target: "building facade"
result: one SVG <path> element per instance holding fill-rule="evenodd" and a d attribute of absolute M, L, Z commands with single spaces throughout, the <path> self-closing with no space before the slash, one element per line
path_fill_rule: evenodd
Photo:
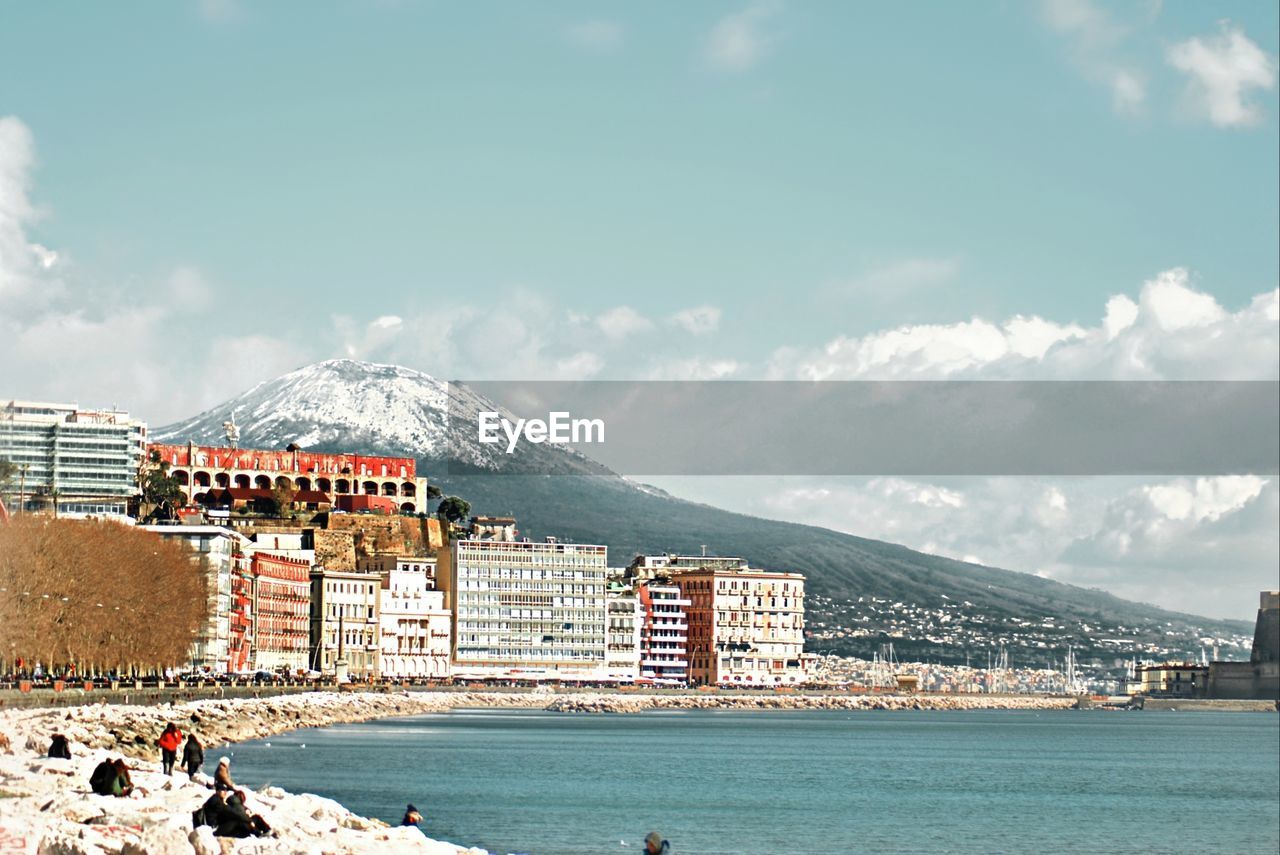
<path fill-rule="evenodd" d="M 138 472 L 145 448 L 146 424 L 130 418 L 126 412 L 114 410 L 82 410 L 75 405 L 10 400 L 0 408 L 0 456 L 18 466 L 19 473 L 4 500 L 12 510 L 50 510 L 64 516 L 126 517 L 129 500 L 138 493 Z"/>
<path fill-rule="evenodd" d="M 417 578 L 422 580 L 426 590 L 436 590 L 436 579 L 437 561 L 436 557 L 389 554 L 375 554 L 356 557 L 356 568 L 358 572 L 376 574 L 385 577 L 393 573 L 411 574 L 408 578 Z"/>
<path fill-rule="evenodd" d="M 1136 666 L 1132 679 L 1128 679 L 1124 690 L 1126 694 L 1141 694 L 1154 697 L 1194 698 L 1205 696 L 1207 691 L 1209 666 L 1190 663 L 1163 663 L 1157 664 Z"/>
<path fill-rule="evenodd" d="M 325 674 L 362 680 L 376 678 L 379 673 L 380 645 L 380 620 L 379 615 L 381 580 L 377 575 L 327 570 L 322 567 L 313 567 L 310 573 L 310 667 Z"/>
<path fill-rule="evenodd" d="M 801 574 L 760 570 L 747 567 L 745 561 L 733 568 L 722 559 L 714 559 L 715 564 L 697 569 L 684 569 L 673 572 L 671 579 L 688 601 L 688 651 L 691 682 L 701 685 L 773 686 L 803 683 L 806 677 L 803 655 L 804 605 L 804 578 Z"/>
<path fill-rule="evenodd" d="M 376 574 L 381 580 L 380 600 L 381 656 L 380 674 L 385 677 L 419 679 L 442 679 L 450 676 L 451 634 L 452 619 L 449 611 L 444 608 L 444 594 L 434 588 L 435 563 L 419 559 L 401 559 L 385 572 Z"/>
<path fill-rule="evenodd" d="M 224 495 L 226 490 L 270 490 L 283 486 L 308 494 L 318 492 L 328 497 L 330 506 L 338 506 L 338 497 L 345 495 L 377 496 L 392 499 L 399 510 L 408 513 L 426 509 L 427 479 L 417 476 L 414 458 L 325 453 L 296 450 L 268 450 L 188 445 L 154 444 L 147 446 L 148 454 L 154 450 L 169 466 L 169 473 L 180 483 L 186 502 L 204 504 Z"/>
<path fill-rule="evenodd" d="M 1228 699 L 1255 699 L 1280 701 L 1280 590 L 1261 591 L 1250 658 L 1248 662 L 1215 661 L 1210 663 L 1208 697 Z"/>
<path fill-rule="evenodd" d="M 209 588 L 209 615 L 194 644 L 191 655 L 191 667 L 223 674 L 233 669 L 231 659 L 233 622 L 238 631 L 237 650 L 249 643 L 244 634 L 251 621 L 247 598 L 235 599 L 234 592 L 249 572 L 245 552 L 248 540 L 237 532 L 215 526 L 169 525 L 140 526 L 165 539 L 183 541 L 192 551 L 192 560 L 207 576 Z"/>
<path fill-rule="evenodd" d="M 636 588 L 640 610 L 640 677 L 643 681 L 669 685 L 686 685 L 689 680 L 687 640 L 688 632 L 687 608 L 691 604 L 678 587 L 656 580 L 639 583 Z"/>
<path fill-rule="evenodd" d="M 641 614 L 639 598 L 626 589 L 608 592 L 606 603 L 606 676 L 612 681 L 634 683 L 640 675 Z"/>
<path fill-rule="evenodd" d="M 251 663 L 253 669 L 298 671 L 308 668 L 310 645 L 310 579 L 311 561 L 302 557 L 260 550 L 252 553 L 250 563 L 253 586 L 254 627 Z"/>
<path fill-rule="evenodd" d="M 603 546 L 544 542 L 516 542 L 465 538 L 452 541 L 448 550 L 442 552 L 438 582 L 454 617 L 453 662 L 455 676 L 508 677 L 515 679 L 600 679 L 606 660 L 606 590 L 607 548 Z"/>

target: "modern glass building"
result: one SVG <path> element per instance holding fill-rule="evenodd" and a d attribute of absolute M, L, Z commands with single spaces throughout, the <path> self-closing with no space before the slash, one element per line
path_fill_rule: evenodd
<path fill-rule="evenodd" d="M 0 456 L 14 464 L 18 470 L 4 488 L 6 505 L 29 510 L 54 510 L 67 516 L 126 515 L 128 500 L 138 492 L 138 474 L 146 443 L 146 423 L 131 419 L 126 412 L 114 410 L 80 410 L 76 405 L 11 400 L 0 406 Z"/>
<path fill-rule="evenodd" d="M 463 539 L 453 541 L 438 581 L 454 614 L 453 662 L 455 676 L 509 677 L 513 679 L 599 679 L 604 676 L 606 657 L 607 546 L 562 543 Z"/>

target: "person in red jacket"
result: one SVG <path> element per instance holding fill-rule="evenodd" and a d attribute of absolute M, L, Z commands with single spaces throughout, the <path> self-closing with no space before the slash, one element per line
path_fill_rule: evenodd
<path fill-rule="evenodd" d="M 177 751 L 181 744 L 183 736 L 181 732 L 173 723 L 169 723 L 157 742 L 162 752 L 162 761 L 164 774 L 171 775 L 176 762 Z"/>

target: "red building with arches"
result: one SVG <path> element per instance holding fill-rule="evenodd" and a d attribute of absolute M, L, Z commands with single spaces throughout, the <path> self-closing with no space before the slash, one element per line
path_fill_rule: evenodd
<path fill-rule="evenodd" d="M 255 489 L 271 490 L 284 485 L 298 492 L 326 494 L 330 499 L 329 505 L 338 505 L 337 497 L 344 495 L 368 495 L 392 499 L 400 512 L 425 512 L 427 505 L 427 478 L 417 476 L 415 459 L 409 458 L 305 451 L 295 447 L 285 450 L 246 449 L 204 446 L 189 443 L 184 445 L 148 444 L 148 459 L 154 451 L 169 465 L 169 473 L 180 483 L 186 503 L 205 504 L 213 491 Z"/>

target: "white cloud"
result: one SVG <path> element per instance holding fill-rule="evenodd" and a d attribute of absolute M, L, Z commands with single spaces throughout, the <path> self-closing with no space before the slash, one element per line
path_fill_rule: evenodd
<path fill-rule="evenodd" d="M 772 379 L 1160 379 L 1275 379 L 1280 372 L 1280 333 L 1276 326 L 1280 290 L 1259 295 L 1246 307 L 1232 314 L 1210 295 L 1192 288 L 1190 272 L 1177 268 L 1162 272 L 1144 284 L 1137 302 L 1125 295 L 1114 295 L 1106 304 L 1105 314 L 1096 328 L 1019 315 L 1001 322 L 977 318 L 950 324 L 907 325 L 857 336 L 839 336 L 820 348 L 783 348 L 776 351 L 765 374 Z"/>
<path fill-rule="evenodd" d="M 1145 75 L 1123 56 L 1123 44 L 1131 28 L 1120 22 L 1108 11 L 1087 0 L 1045 0 L 1041 3 L 1044 22 L 1065 39 L 1070 60 L 1086 78 L 1111 90 L 1113 110 L 1121 114 L 1137 113 L 1145 101 L 1147 85 Z"/>
<path fill-rule="evenodd" d="M 648 319 L 632 308 L 627 306 L 618 306 L 603 313 L 594 319 L 594 323 L 601 332 L 610 339 L 622 339 L 638 333 L 645 332 L 653 328 L 653 323 Z"/>
<path fill-rule="evenodd" d="M 725 16 L 716 23 L 708 36 L 704 52 L 705 59 L 714 68 L 721 71 L 738 73 L 746 71 L 753 67 L 771 51 L 775 38 L 766 28 L 767 23 L 779 10 L 778 4 L 769 0 L 753 3 L 741 11 Z"/>
<path fill-rule="evenodd" d="M 1239 509 L 1260 495 L 1267 482 L 1263 478 L 1251 476 L 1227 476 L 1198 478 L 1193 482 L 1182 480 L 1152 486 L 1144 487 L 1143 491 L 1153 508 L 1170 520 L 1181 521 L 1190 520 L 1196 523 L 1216 520 Z"/>
<path fill-rule="evenodd" d="M 718 307 L 704 305 L 698 307 L 688 308 L 675 313 L 669 320 L 673 324 L 694 335 L 702 335 L 714 332 L 718 329 L 722 313 Z"/>
<path fill-rule="evenodd" d="M 740 373 L 745 367 L 742 363 L 729 359 L 712 359 L 699 357 L 662 359 L 652 364 L 646 377 L 651 380 L 717 380 L 730 378 Z"/>
<path fill-rule="evenodd" d="M 1112 340 L 1122 332 L 1132 326 L 1137 319 L 1140 312 L 1138 305 L 1126 295 L 1113 295 L 1107 302 L 1104 316 L 1103 325 L 1108 340 Z"/>
<path fill-rule="evenodd" d="M 622 43 L 624 36 L 624 29 L 619 23 L 607 20 L 590 20 L 571 25 L 566 32 L 567 38 L 573 43 L 583 48 L 598 52 L 607 52 L 618 48 Z"/>
<path fill-rule="evenodd" d="M 1169 47 L 1166 56 L 1168 63 L 1188 76 L 1189 80 L 1184 97 L 1187 108 L 1194 115 L 1207 118 L 1212 124 L 1222 127 L 1238 127 L 1258 124 L 1263 115 L 1262 107 L 1249 99 L 1250 91 L 1256 89 L 1271 90 L 1276 85 L 1277 61 L 1246 36 L 1241 29 L 1224 20 L 1216 37 L 1195 37 Z"/>

